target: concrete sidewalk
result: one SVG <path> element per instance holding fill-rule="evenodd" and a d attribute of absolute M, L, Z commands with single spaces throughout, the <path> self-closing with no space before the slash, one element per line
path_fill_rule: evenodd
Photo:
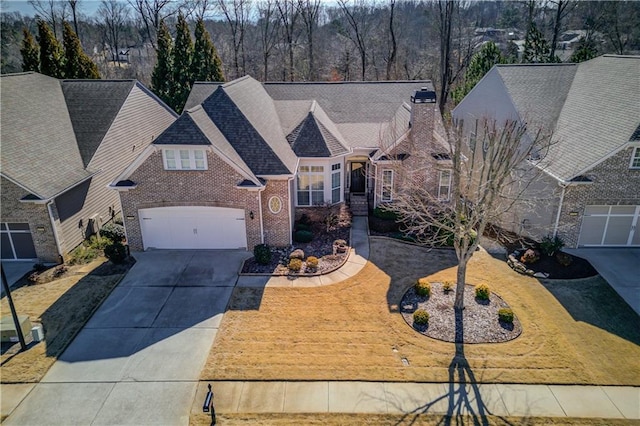
<path fill-rule="evenodd" d="M 323 275 L 307 277 L 303 276 L 270 276 L 248 275 L 240 275 L 237 282 L 237 286 L 244 287 L 314 287 L 328 285 L 343 281 L 348 278 L 357 274 L 366 265 L 369 255 L 368 219 L 365 217 L 353 217 L 350 237 L 351 245 L 351 249 L 348 257 L 346 263 L 336 270 L 330 273 Z"/>
<path fill-rule="evenodd" d="M 214 394 L 213 402 L 216 413 L 365 413 L 466 415 L 473 416 L 558 417 L 640 419 L 640 387 L 599 386 L 492 384 L 480 384 L 473 386 L 469 384 L 381 382 L 333 381 L 294 382 L 280 381 L 217 381 L 199 383 L 192 409 L 193 414 L 200 413 L 207 390 L 207 384 L 211 383 Z"/>

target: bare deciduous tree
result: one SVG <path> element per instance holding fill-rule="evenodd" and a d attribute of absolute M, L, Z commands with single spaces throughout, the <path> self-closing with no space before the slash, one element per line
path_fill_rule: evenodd
<path fill-rule="evenodd" d="M 311 81 L 315 81 L 318 77 L 314 59 L 314 31 L 318 25 L 318 21 L 320 9 L 321 0 L 298 0 L 297 6 L 305 27 L 305 31 L 307 40 L 307 48 L 308 70 L 306 78 Z"/>
<path fill-rule="evenodd" d="M 571 12 L 577 3 L 575 1 L 567 0 L 551 0 L 551 3 L 556 5 L 556 11 L 553 22 L 552 39 L 550 47 L 550 53 L 549 60 L 553 61 L 555 57 L 555 51 L 557 46 L 558 38 L 560 34 L 562 23 L 570 12 Z"/>
<path fill-rule="evenodd" d="M 126 4 L 115 0 L 103 0 L 98 10 L 97 21 L 98 25 L 102 28 L 105 40 L 109 47 L 112 61 L 117 62 L 119 67 L 121 65 L 120 58 L 120 47 L 122 47 L 122 37 L 125 31 L 129 18 L 129 9 Z"/>
<path fill-rule="evenodd" d="M 250 20 L 251 10 L 252 5 L 250 0 L 217 0 L 217 4 L 219 9 L 223 14 L 228 25 L 232 37 L 233 51 L 234 56 L 233 60 L 234 66 L 234 78 L 241 77 L 245 72 L 245 49 L 244 44 L 245 40 L 246 30 Z"/>
<path fill-rule="evenodd" d="M 275 0 L 266 0 L 261 2 L 257 5 L 258 17 L 257 25 L 259 30 L 262 57 L 263 81 L 269 81 L 269 62 L 273 49 L 277 42 L 279 27 L 279 20 L 275 18 L 276 13 L 275 4 Z"/>
<path fill-rule="evenodd" d="M 129 3 L 138 14 L 143 23 L 148 40 L 156 51 L 157 49 L 157 35 L 160 25 L 160 23 L 163 19 L 176 13 L 180 6 L 176 1 L 168 0 L 128 0 Z"/>
<path fill-rule="evenodd" d="M 392 71 L 395 65 L 397 53 L 397 44 L 394 25 L 395 0 L 390 0 L 389 22 L 389 26 L 390 50 L 387 60 L 386 71 L 386 80 L 392 80 Z"/>
<path fill-rule="evenodd" d="M 297 22 L 299 15 L 299 9 L 293 0 L 276 0 L 276 4 L 280 17 L 280 27 L 283 33 L 283 39 L 285 44 L 288 58 L 287 71 L 289 81 L 295 81 L 294 49 L 299 33 L 297 26 Z"/>
<path fill-rule="evenodd" d="M 344 31 L 345 35 L 353 42 L 357 49 L 360 56 L 361 66 L 361 80 L 366 81 L 366 76 L 368 49 L 367 41 L 369 36 L 369 32 L 373 21 L 369 19 L 370 9 L 375 7 L 374 3 L 366 0 L 358 0 L 352 5 L 349 4 L 349 0 L 338 0 L 338 4 L 342 11 L 346 20 L 350 30 Z"/>
<path fill-rule="evenodd" d="M 495 120 L 486 119 L 475 123 L 477 127 L 470 138 L 463 137 L 462 125 L 453 126 L 449 136 L 449 151 L 447 155 L 450 161 L 448 179 L 440 180 L 440 187 L 445 185 L 450 188 L 430 188 L 421 180 L 412 178 L 411 171 L 402 169 L 397 172 L 403 177 L 402 188 L 386 208 L 396 213 L 405 227 L 405 231 L 424 243 L 431 245 L 441 245 L 452 241 L 458 259 L 456 297 L 454 307 L 459 310 L 464 308 L 464 290 L 467 264 L 477 247 L 481 236 L 489 224 L 498 223 L 511 211 L 529 200 L 528 188 L 543 170 L 529 161 L 534 157 L 538 164 L 544 158 L 549 146 L 550 137 L 541 131 L 528 132 L 526 127 L 517 122 L 509 121 L 500 126 Z"/>
<path fill-rule="evenodd" d="M 33 7 L 37 14 L 39 16 L 50 25 L 54 34 L 57 38 L 61 38 L 62 32 L 62 22 L 67 20 L 69 12 L 67 7 L 70 3 L 53 0 L 29 0 L 29 4 Z"/>

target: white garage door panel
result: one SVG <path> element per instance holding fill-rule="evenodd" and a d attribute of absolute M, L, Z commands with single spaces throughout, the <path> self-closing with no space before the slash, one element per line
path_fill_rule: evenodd
<path fill-rule="evenodd" d="M 579 246 L 635 246 L 640 245 L 640 230 L 637 229 L 640 224 L 640 206 L 586 206 L 579 240 Z"/>
<path fill-rule="evenodd" d="M 141 209 L 139 212 L 144 248 L 173 249 L 233 249 L 246 247 L 246 229 L 243 210 L 226 208 L 210 207 L 160 207 L 162 208 Z"/>

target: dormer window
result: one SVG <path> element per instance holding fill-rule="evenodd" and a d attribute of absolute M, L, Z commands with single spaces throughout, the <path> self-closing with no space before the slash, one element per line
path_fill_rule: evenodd
<path fill-rule="evenodd" d="M 163 149 L 163 161 L 165 170 L 207 170 L 207 164 L 205 151 L 201 149 Z"/>
<path fill-rule="evenodd" d="M 631 158 L 630 168 L 633 169 L 640 169 L 640 147 L 635 147 Z"/>

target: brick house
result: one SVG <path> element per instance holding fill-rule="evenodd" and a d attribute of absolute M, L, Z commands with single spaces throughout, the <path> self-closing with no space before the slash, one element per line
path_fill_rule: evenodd
<path fill-rule="evenodd" d="M 435 92 L 430 81 L 309 83 L 261 83 L 248 76 L 227 83 L 195 83 L 181 117 L 161 135 L 112 183 L 111 187 L 119 191 L 124 213 L 128 241 L 133 251 L 154 248 L 251 248 L 261 243 L 277 246 L 290 245 L 296 214 L 325 205 L 350 204 L 355 214 L 367 214 L 369 207 L 392 201 L 401 179 L 395 175 L 398 162 L 414 169 L 426 185 L 449 189 L 450 172 L 446 161 L 438 160 L 436 154 L 447 152 L 442 121 L 435 100 Z"/>
<path fill-rule="evenodd" d="M 466 131 L 470 132 L 474 122 L 490 116 L 498 121 L 516 120 L 534 131 L 541 129 L 552 132 L 552 145 L 543 163 L 542 174 L 528 191 L 538 200 L 533 208 L 520 208 L 505 226 L 517 232 L 529 234 L 538 239 L 548 234 L 561 236 L 569 247 L 605 246 L 640 246 L 640 90 L 640 56 L 606 55 L 578 64 L 496 65 L 484 77 L 453 111 L 453 118 L 464 121 Z"/>
<path fill-rule="evenodd" d="M 57 262 L 121 210 L 119 198 L 107 185 L 143 150 L 176 119 L 175 113 L 135 80 L 110 81 L 104 80 L 60 80 L 35 73 L 20 73 L 1 76 L 2 134 L 2 153 L 0 175 L 1 197 L 0 216 L 2 260 L 37 260 L 41 262 Z"/>

